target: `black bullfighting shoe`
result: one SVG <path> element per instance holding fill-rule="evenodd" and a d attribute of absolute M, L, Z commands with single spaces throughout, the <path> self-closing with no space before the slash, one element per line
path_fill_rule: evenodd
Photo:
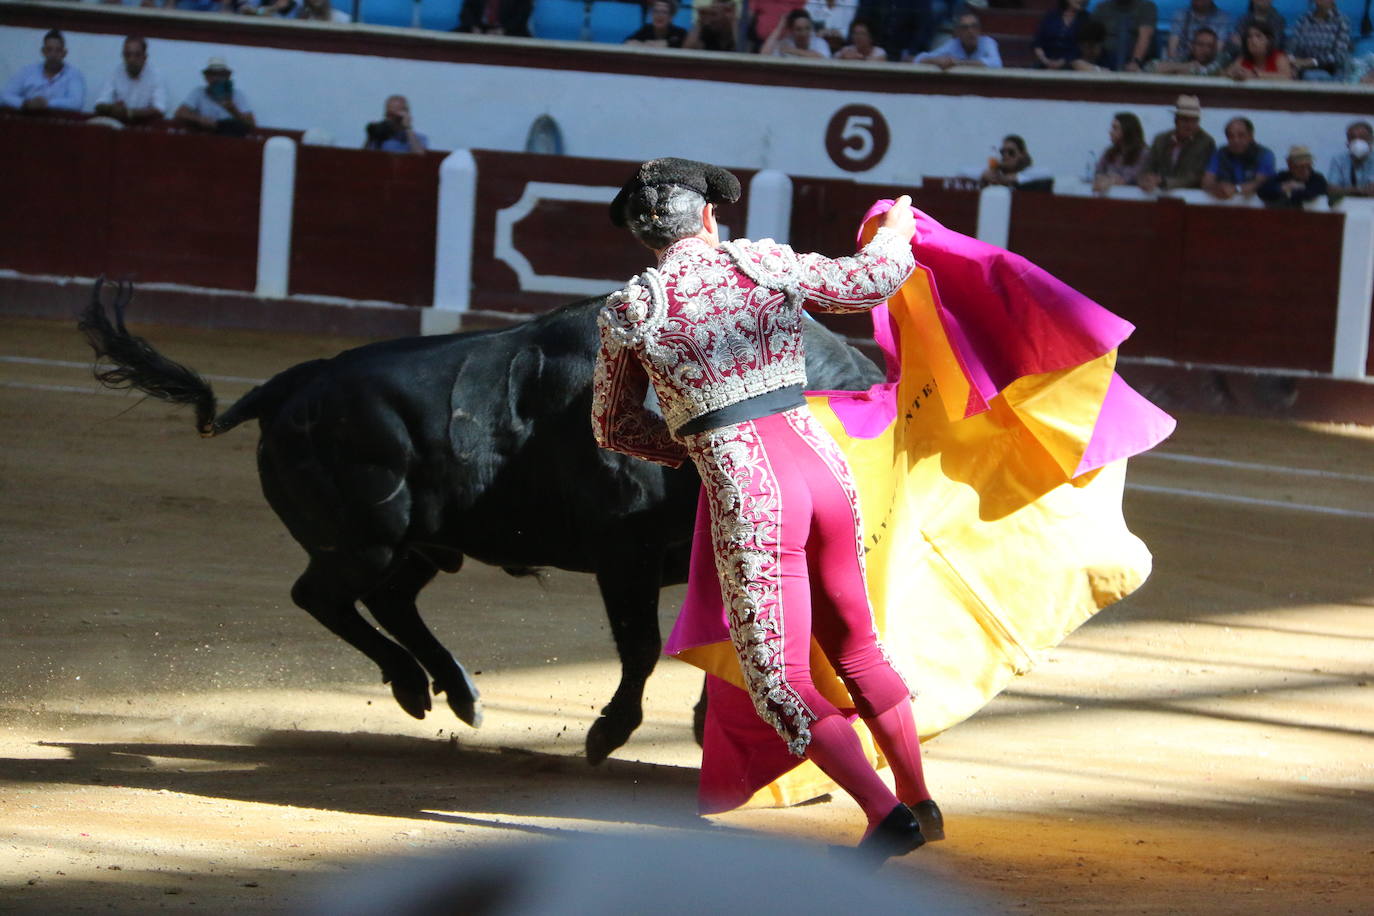
<path fill-rule="evenodd" d="M 877 868 L 888 858 L 906 854 L 922 846 L 926 841 L 916 817 L 906 805 L 898 804 L 878 825 L 872 832 L 859 843 L 856 851 L 862 863 L 870 867 Z"/>
<path fill-rule="evenodd" d="M 919 825 L 926 842 L 935 842 L 945 839 L 945 833 L 942 814 L 937 804 L 932 800 L 925 800 L 909 807 Z"/>

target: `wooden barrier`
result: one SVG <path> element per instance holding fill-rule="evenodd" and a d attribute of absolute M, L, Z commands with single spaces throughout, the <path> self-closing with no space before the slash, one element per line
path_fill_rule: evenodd
<path fill-rule="evenodd" d="M 1124 354 L 1194 363 L 1329 373 L 1333 363 L 1344 218 L 1342 214 L 1186 205 L 1171 199 L 1143 202 L 1025 193 L 1014 195 L 1008 246 L 1138 325 Z M 0 133 L 0 153 L 11 166 L 0 174 L 8 218 L 0 223 L 0 266 L 26 274 L 123 277 L 239 291 L 255 289 L 262 141 L 151 130 L 113 130 L 62 120 L 9 117 Z M 478 180 L 472 264 L 474 310 L 526 315 L 609 290 L 652 263 L 652 256 L 607 220 L 607 201 L 634 166 L 625 162 L 475 150 Z M 424 307 L 432 300 L 439 154 L 420 156 L 302 145 L 297 158 L 290 291 Z M 791 242 L 795 248 L 837 255 L 853 252 L 856 219 L 872 201 L 912 189 L 794 178 Z M 932 186 L 913 190 L 915 203 L 955 231 L 976 232 L 978 194 Z M 721 220 L 739 235 L 747 223 L 748 184 L 754 173 L 745 171 L 742 202 L 721 208 Z M 861 338 L 869 331 L 863 315 L 825 319 L 839 331 Z"/>
<path fill-rule="evenodd" d="M 0 173 L 0 199 L 5 200 L 6 218 L 0 221 L 0 250 L 4 267 L 26 273 L 89 276 L 131 277 L 143 281 L 174 282 L 233 290 L 253 290 L 255 282 L 258 201 L 261 178 L 262 141 L 140 129 L 117 130 L 71 121 L 6 117 L 0 130 L 0 150 L 7 165 Z"/>
<path fill-rule="evenodd" d="M 302 145 L 298 150 L 291 255 L 290 292 L 378 300 L 414 306 L 429 306 L 433 296 L 438 170 L 444 154 L 409 155 Z"/>

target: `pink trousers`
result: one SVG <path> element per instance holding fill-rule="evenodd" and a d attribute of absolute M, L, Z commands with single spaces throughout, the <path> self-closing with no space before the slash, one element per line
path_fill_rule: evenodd
<path fill-rule="evenodd" d="M 846 685 L 860 715 L 871 719 L 911 696 L 879 644 L 866 588 L 858 497 L 845 457 L 805 406 L 779 414 L 687 436 L 684 440 L 700 473 L 710 508 L 715 558 L 731 635 L 757 713 L 778 731 L 794 755 L 804 756 L 811 741 L 811 724 L 840 711 L 816 690 L 809 671 L 810 643 L 813 635 Z"/>

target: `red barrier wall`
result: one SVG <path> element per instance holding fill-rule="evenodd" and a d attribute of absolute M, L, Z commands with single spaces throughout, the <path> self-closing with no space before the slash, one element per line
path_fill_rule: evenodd
<path fill-rule="evenodd" d="M 262 142 L 146 129 L 113 130 L 77 122 L 0 117 L 0 155 L 7 164 L 0 172 L 0 197 L 7 213 L 0 223 L 0 251 L 4 267 L 36 274 L 132 276 L 141 281 L 175 282 L 233 290 L 250 290 L 255 287 L 258 206 L 261 180 Z"/>
<path fill-rule="evenodd" d="M 444 154 L 412 155 L 300 145 L 297 156 L 289 291 L 426 306 L 432 302 L 439 167 Z"/>
<path fill-rule="evenodd" d="M 1025 193 L 1014 196 L 1009 247 L 1137 325 L 1137 331 L 1123 349 L 1128 355 L 1162 357 L 1185 361 L 1330 372 L 1332 364 L 1343 220 L 1339 214 L 1183 205 L 1179 201 L 1134 202 Z"/>
<path fill-rule="evenodd" d="M 1190 362 L 1330 372 L 1333 354 L 1343 221 L 1341 214 L 1188 206 L 1175 201 L 1137 202 L 1019 193 L 1013 199 L 1010 247 L 1139 326 L 1123 352 Z M 262 140 L 197 136 L 166 130 L 111 130 L 68 121 L 0 116 L 0 190 L 7 214 L 0 222 L 0 266 L 29 274 L 123 277 L 245 291 L 255 288 Z M 432 297 L 438 169 L 443 155 L 415 156 L 304 146 L 298 148 L 291 291 L 427 306 Z M 552 184 L 510 232 L 510 242 L 537 275 L 593 279 L 599 293 L 651 264 L 653 256 L 608 222 L 605 203 L 555 199 L 567 186 L 617 188 L 633 168 L 629 163 L 476 150 L 479 174 L 473 258 L 473 309 L 520 314 L 542 311 L 578 298 L 577 293 L 523 291 L 513 267 L 496 257 L 497 214 L 522 200 L 531 181 Z M 795 248 L 841 254 L 854 251 L 855 220 L 873 200 L 910 190 L 805 178 L 796 180 L 791 238 Z M 977 193 L 931 187 L 914 191 L 916 204 L 956 231 L 975 232 Z M 721 208 L 721 219 L 740 237 L 748 218 L 742 203 Z M 868 333 L 862 316 L 826 321 L 854 337 Z"/>

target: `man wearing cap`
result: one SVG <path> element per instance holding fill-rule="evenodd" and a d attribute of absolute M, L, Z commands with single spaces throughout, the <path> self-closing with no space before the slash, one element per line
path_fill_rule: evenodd
<path fill-rule="evenodd" d="M 908 687 L 878 644 L 863 568 L 858 500 L 850 470 L 837 445 L 811 413 L 804 399 L 803 308 L 855 313 L 880 305 L 900 287 L 915 267 L 911 242 L 916 228 L 908 197 L 899 198 L 870 242 L 855 256 L 835 259 L 800 253 L 770 240 L 721 242 L 715 206 L 738 200 L 741 185 L 733 174 L 705 163 L 669 158 L 644 162 L 612 201 L 610 218 L 655 252 L 659 262 L 609 298 L 599 317 L 601 342 L 593 382 L 592 426 L 599 445 L 673 467 L 690 458 L 700 475 L 711 522 L 711 543 L 730 635 L 753 706 L 795 757 L 812 760 L 859 803 L 869 822 L 859 853 L 872 864 L 944 836 L 940 814 L 925 785 Z M 809 648 L 813 635 L 848 687 L 852 700 L 894 771 L 896 794 L 874 772 L 849 722 L 811 681 Z M 651 384 L 662 415 L 644 406 Z"/>
<path fill-rule="evenodd" d="M 1138 179 L 1139 187 L 1148 192 L 1162 189 L 1201 188 L 1203 174 L 1216 148 L 1216 142 L 1200 127 L 1201 111 L 1199 99 L 1191 95 L 1179 95 L 1174 110 L 1174 129 L 1157 134 L 1152 142 L 1145 166 Z"/>
<path fill-rule="evenodd" d="M 64 37 L 60 31 L 52 30 L 45 34 L 41 47 L 42 61 L 22 67 L 9 81 L 0 95 L 0 105 L 33 113 L 41 113 L 48 110 L 80 111 L 84 104 L 86 90 L 83 76 L 76 68 L 65 63 L 67 52 Z"/>
<path fill-rule="evenodd" d="M 1347 196 L 1368 197 L 1374 196 L 1374 158 L 1371 154 L 1371 148 L 1374 144 L 1374 126 L 1367 121 L 1358 121 L 1350 124 L 1346 130 L 1347 144 L 1346 151 L 1336 155 L 1331 160 L 1328 172 L 1332 198 Z"/>
<path fill-rule="evenodd" d="M 124 123 L 139 123 L 163 118 L 167 109 L 167 93 L 160 75 L 148 60 L 147 40 L 138 36 L 129 36 L 124 41 L 122 51 L 123 62 L 106 81 L 95 100 L 95 114 L 114 118 Z"/>
<path fill-rule="evenodd" d="M 216 133 L 238 136 L 244 136 L 255 127 L 255 119 L 246 96 L 232 85 L 232 73 L 223 57 L 211 57 L 203 71 L 205 85 L 192 90 L 176 111 L 175 118 L 185 126 Z"/>
<path fill-rule="evenodd" d="M 1297 208 L 1328 194 L 1328 183 L 1324 176 L 1314 170 L 1312 153 L 1306 146 L 1295 145 L 1290 148 L 1287 157 L 1288 169 L 1273 176 L 1259 186 L 1257 194 L 1270 208 Z"/>

